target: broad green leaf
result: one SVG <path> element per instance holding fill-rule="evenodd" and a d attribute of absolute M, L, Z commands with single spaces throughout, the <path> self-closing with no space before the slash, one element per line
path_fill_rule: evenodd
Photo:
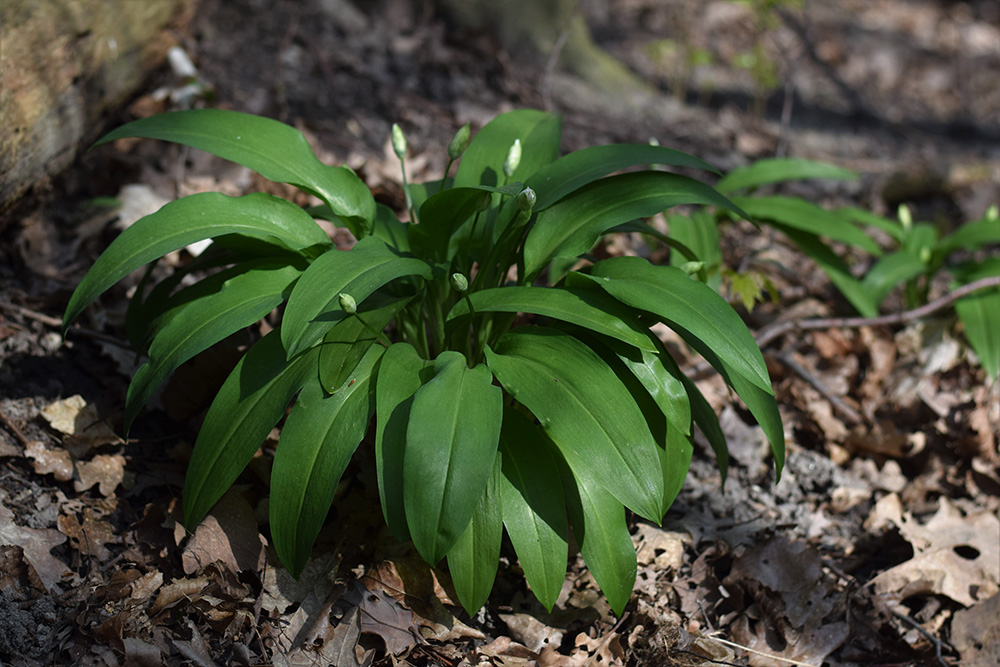
<path fill-rule="evenodd" d="M 643 350 L 652 351 L 656 348 L 650 341 L 646 330 L 636 319 L 629 309 L 604 293 L 591 289 L 554 288 L 527 286 L 512 286 L 482 290 L 468 294 L 475 312 L 492 312 L 531 313 L 571 323 L 622 341 Z M 448 316 L 450 322 L 469 316 L 468 304 L 464 298 L 455 304 Z"/>
<path fill-rule="evenodd" d="M 687 391 L 678 376 L 679 372 L 672 372 L 672 367 L 676 366 L 672 358 L 665 365 L 662 354 L 670 355 L 665 350 L 653 351 L 630 349 L 620 345 L 611 345 L 612 350 L 623 364 L 631 371 L 660 409 L 673 428 L 678 428 L 685 434 L 690 434 L 691 408 Z"/>
<path fill-rule="evenodd" d="M 302 271 L 281 260 L 262 260 L 240 265 L 202 281 L 209 290 L 200 290 L 199 298 L 187 301 L 165 313 L 158 328 L 154 331 L 148 361 L 137 369 L 128 390 L 125 409 L 125 425 L 127 431 L 143 405 L 172 372 L 187 360 L 241 329 L 255 323 L 283 302 L 293 281 L 300 275 Z"/>
<path fill-rule="evenodd" d="M 502 391 L 492 383 L 493 376 L 483 363 L 470 369 L 463 354 L 446 350 L 434 361 L 434 377 L 416 390 L 410 411 L 403 466 L 403 495 L 406 518 L 413 544 L 425 561 L 434 565 L 447 553 L 466 529 L 490 475 L 491 466 L 482 464 L 496 457 L 502 421 Z"/>
<path fill-rule="evenodd" d="M 755 384 L 770 391 L 770 381 L 762 355 L 748 329 L 733 309 L 716 293 L 703 283 L 692 279 L 682 271 L 674 267 L 654 266 L 644 259 L 633 257 L 621 257 L 601 261 L 592 266 L 591 279 L 618 300 L 632 307 L 652 313 L 675 329 L 686 331 L 717 353 L 729 367 L 743 375 Z"/>
<path fill-rule="evenodd" d="M 664 485 L 664 496 L 660 514 L 665 515 L 680 491 L 689 470 L 693 452 L 693 447 L 690 438 L 672 425 L 668 425 L 664 446 L 658 449 Z"/>
<path fill-rule="evenodd" d="M 721 275 L 719 269 L 723 262 L 718 224 L 714 217 L 704 210 L 694 211 L 690 216 L 672 215 L 667 218 L 670 237 L 678 241 L 693 252 L 697 260 L 704 262 L 707 268 L 707 284 L 717 292 L 721 283 Z M 678 250 L 672 248 L 670 258 L 671 265 L 680 267 L 691 259 Z"/>
<path fill-rule="evenodd" d="M 570 335 L 542 327 L 524 327 L 510 331 L 501 337 L 494 349 L 487 348 L 487 362 L 494 374 L 508 392 L 534 414 L 574 470 L 587 469 L 626 505 L 646 518 L 657 522 L 662 496 L 662 483 L 654 441 L 643 416 L 632 396 L 611 368 L 591 349 Z"/>
<path fill-rule="evenodd" d="M 935 251 L 945 256 L 954 250 L 963 249 L 971 251 L 991 243 L 1000 243 L 1000 219 L 983 218 L 977 221 L 967 223 L 954 232 L 939 241 Z"/>
<path fill-rule="evenodd" d="M 648 171 L 613 176 L 596 181 L 578 190 L 537 214 L 535 222 L 527 236 L 524 249 L 525 271 L 530 280 L 554 257 L 579 255 L 588 251 L 605 231 L 630 220 L 652 216 L 670 207 L 681 204 L 710 204 L 740 212 L 731 202 L 710 187 L 693 179 L 668 172 Z"/>
<path fill-rule="evenodd" d="M 331 250 L 318 257 L 300 277 L 289 297 L 282 325 L 282 339 L 290 357 L 317 342 L 336 323 L 342 320 L 346 315 L 339 305 L 339 294 L 349 293 L 359 304 L 374 291 L 401 276 L 418 275 L 426 279 L 431 278 L 431 265 L 421 259 L 402 256 L 376 237 L 365 237 L 349 251 Z"/>
<path fill-rule="evenodd" d="M 1000 375 L 1000 289 L 985 289 L 958 300 L 955 304 L 955 310 L 963 325 L 965 335 L 980 361 L 988 376 L 996 380 Z M 1000 257 L 996 257 L 980 262 L 972 263 L 955 271 L 960 282 L 956 284 L 965 284 L 984 278 L 1000 274 Z"/>
<path fill-rule="evenodd" d="M 795 229 L 849 244 L 877 256 L 882 254 L 880 247 L 863 231 L 839 215 L 799 198 L 775 196 L 767 197 L 734 197 L 733 201 L 756 220 L 780 223 L 782 227 Z"/>
<path fill-rule="evenodd" d="M 519 166 L 513 173 L 510 180 L 524 182 L 526 178 L 554 160 L 558 154 L 561 131 L 561 121 L 558 116 L 535 110 L 526 109 L 507 112 L 496 117 L 475 135 L 461 159 L 454 181 L 454 187 L 463 187 L 479 185 L 498 186 L 504 183 L 503 164 L 515 139 L 519 139 L 522 147 L 522 155 Z"/>
<path fill-rule="evenodd" d="M 63 334 L 77 316 L 102 293 L 134 270 L 166 254 L 202 240 L 228 234 L 240 234 L 269 240 L 274 239 L 293 249 L 300 249 L 316 244 L 329 243 L 328 237 L 302 209 L 280 198 L 258 193 L 236 198 L 216 193 L 201 193 L 168 203 L 158 211 L 139 220 L 119 235 L 96 261 L 74 292 L 67 307 L 63 322 Z"/>
<path fill-rule="evenodd" d="M 414 394 L 433 374 L 433 365 L 420 357 L 413 346 L 407 343 L 394 343 L 383 355 L 378 372 L 376 388 L 376 467 L 383 515 L 390 530 L 397 539 L 406 540 L 409 536 L 404 506 L 403 473 L 407 431 Z"/>
<path fill-rule="evenodd" d="M 852 207 L 845 207 L 832 212 L 846 220 L 863 224 L 879 229 L 889 235 L 897 242 L 902 244 L 906 236 L 906 231 L 898 221 L 883 218 L 863 209 Z"/>
<path fill-rule="evenodd" d="M 607 599 L 613 611 L 620 616 L 629 600 L 634 586 L 637 569 L 636 552 L 629 533 L 623 505 L 604 488 L 567 472 L 565 485 L 567 489 L 567 505 L 575 537 L 579 545 L 580 551 L 588 568 Z M 657 473 L 661 472 L 657 461 Z"/>
<path fill-rule="evenodd" d="M 184 525 L 193 530 L 215 503 L 235 481 L 271 430 L 284 415 L 288 403 L 310 377 L 315 377 L 318 349 L 312 348 L 288 361 L 281 345 L 279 330 L 275 330 L 254 344 L 238 363 L 219 391 L 209 409 L 194 446 L 185 481 L 183 493 Z"/>
<path fill-rule="evenodd" d="M 884 255 L 874 264 L 861 281 L 862 286 L 871 301 L 876 304 L 880 304 L 896 286 L 921 275 L 928 270 L 928 266 L 912 253 L 904 251 L 898 251 Z"/>
<path fill-rule="evenodd" d="M 395 315 L 412 300 L 412 297 L 391 297 L 377 293 L 368 298 L 358 311 L 364 321 L 356 317 L 343 318 L 325 335 L 320 346 L 319 369 L 320 382 L 329 393 L 335 392 L 346 380 L 360 360 L 376 342 L 377 338 L 365 324 L 375 331 L 381 332 Z"/>
<path fill-rule="evenodd" d="M 423 256 L 430 257 L 440 261 L 451 258 L 455 254 L 449 251 L 450 241 L 462 224 L 490 203 L 493 194 L 499 192 L 497 188 L 482 186 L 470 186 L 450 189 L 431 196 L 420 208 L 419 217 L 419 224 L 412 226 L 409 230 L 411 246 Z"/>
<path fill-rule="evenodd" d="M 460 603 L 470 616 L 474 616 L 487 600 L 492 590 L 498 567 L 503 530 L 500 486 L 500 454 L 496 453 L 491 475 L 465 530 L 447 554 L 450 575 Z"/>
<path fill-rule="evenodd" d="M 747 166 L 738 168 L 730 172 L 715 185 L 720 192 L 729 193 L 742 189 L 751 189 L 767 184 L 794 180 L 819 179 L 856 180 L 858 175 L 850 170 L 826 163 L 797 158 L 773 158 L 759 160 Z"/>
<path fill-rule="evenodd" d="M 374 200 L 364 183 L 348 167 L 333 167 L 323 164 L 316 156 L 301 132 L 283 123 L 268 118 L 232 111 L 213 109 L 201 109 L 166 113 L 135 121 L 116 129 L 99 140 L 95 146 L 127 137 L 153 138 L 183 144 L 243 165 L 273 181 L 291 184 L 322 199 L 332 210 L 346 222 L 354 235 L 359 238 L 366 234 L 375 215 Z"/>
<path fill-rule="evenodd" d="M 283 427 L 271 474 L 270 501 L 270 523 L 274 545 L 282 562 L 293 576 L 299 576 L 307 561 L 313 545 L 326 519 L 340 479 L 354 452 L 366 433 L 374 407 L 372 373 L 385 349 L 376 345 L 360 360 L 350 378 L 331 395 L 326 392 L 316 377 L 310 380 L 303 388 Z"/>
<path fill-rule="evenodd" d="M 560 479 L 560 466 L 556 447 L 540 428 L 517 409 L 510 408 L 505 411 L 501 439 L 503 474 L 500 484 L 502 500 L 503 520 L 528 583 L 537 599 L 551 612 L 560 593 L 565 576 L 568 556 L 568 531 L 565 500 Z"/>
<path fill-rule="evenodd" d="M 815 261 L 818 266 L 826 273 L 834 284 L 857 311 L 864 317 L 875 317 L 878 313 L 878 305 L 863 284 L 852 275 L 849 266 L 814 234 L 781 225 L 774 225 L 794 242 L 798 248 Z"/>
<path fill-rule="evenodd" d="M 614 144 L 589 147 L 570 153 L 543 167 L 529 177 L 526 184 L 536 192 L 537 200 L 534 208 L 537 212 L 543 210 L 574 191 L 594 181 L 619 170 L 642 165 L 663 165 L 689 167 L 720 173 L 712 165 L 694 156 L 675 150 L 659 146 L 635 144 Z"/>

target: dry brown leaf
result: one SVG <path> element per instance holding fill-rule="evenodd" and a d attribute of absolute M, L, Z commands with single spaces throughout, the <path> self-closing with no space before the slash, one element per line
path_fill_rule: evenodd
<path fill-rule="evenodd" d="M 913 558 L 878 575 L 873 581 L 876 592 L 883 595 L 895 595 L 899 600 L 912 595 L 942 594 L 968 607 L 997 593 L 1000 589 L 1000 521 L 993 513 L 985 512 L 966 517 L 945 498 L 941 497 L 938 512 L 923 526 L 907 513 L 897 514 L 894 505 L 885 516 L 885 520 L 895 523 L 914 550 Z"/>
<path fill-rule="evenodd" d="M 163 574 L 160 570 L 155 570 L 147 573 L 131 583 L 130 598 L 143 601 L 151 597 L 159 589 L 163 582 Z"/>
<path fill-rule="evenodd" d="M 74 514 L 58 516 L 58 529 L 69 538 L 71 545 L 86 557 L 94 557 L 103 562 L 109 559 L 111 554 L 104 545 L 117 543 L 118 539 L 109 523 L 94 516 L 92 510 L 86 509 L 84 513 L 84 519 L 82 525 Z"/>
<path fill-rule="evenodd" d="M 211 655 L 212 651 L 208 643 L 201 634 L 193 620 L 188 619 L 187 624 L 191 632 L 191 640 L 186 641 L 182 640 L 173 640 L 174 646 L 182 656 L 193 663 L 197 667 L 216 667 L 217 663 L 213 660 Z"/>
<path fill-rule="evenodd" d="M 260 534 L 252 508 L 240 492 L 231 489 L 219 501 L 198 527 L 183 552 L 183 566 L 186 574 L 191 574 L 213 562 L 223 563 L 234 572 L 263 570 L 266 561 L 265 540 Z"/>
<path fill-rule="evenodd" d="M 423 640 L 414 622 L 414 614 L 392 598 L 379 590 L 370 591 L 355 579 L 351 584 L 347 592 L 343 594 L 338 602 L 360 608 L 361 632 L 377 635 L 384 641 L 388 654 L 399 655 Z"/>
<path fill-rule="evenodd" d="M 67 537 L 55 529 L 33 529 L 16 524 L 14 514 L 4 503 L 6 495 L 0 488 L 0 544 L 22 547 L 25 560 L 32 566 L 47 589 L 53 590 L 63 577 L 70 572 L 68 566 L 50 554 L 51 549 L 65 542 Z"/>
<path fill-rule="evenodd" d="M 973 665 L 993 665 L 1000 664 L 1000 593 L 977 604 L 966 610 L 960 610 L 955 613 L 951 626 L 952 645 L 961 653 L 962 664 Z"/>
<path fill-rule="evenodd" d="M 125 665 L 128 667 L 159 667 L 164 664 L 162 653 L 158 647 L 153 644 L 148 643 L 136 637 L 124 637 L 122 641 L 125 654 Z"/>
<path fill-rule="evenodd" d="M 77 493 L 81 493 L 97 484 L 100 494 L 108 498 L 113 495 L 117 487 L 124 480 L 125 458 L 120 454 L 110 455 L 100 454 L 95 456 L 89 461 L 82 461 L 77 463 L 77 473 L 80 479 L 74 483 L 74 488 Z"/>
<path fill-rule="evenodd" d="M 559 647 L 565 633 L 564 629 L 550 626 L 536 617 L 526 613 L 514 613 L 510 614 L 499 614 L 500 619 L 505 623 L 512 637 L 532 651 L 539 652 L 548 646 Z"/>
<path fill-rule="evenodd" d="M 261 605 L 264 610 L 271 612 L 273 617 L 282 617 L 283 630 L 278 638 L 278 645 L 285 651 L 291 650 L 294 641 L 301 633 L 305 632 L 307 623 L 316 619 L 324 608 L 328 606 L 335 587 L 334 583 L 340 561 L 336 555 L 332 553 L 320 558 L 313 558 L 308 561 L 298 579 L 294 579 L 284 568 L 266 567 L 263 578 L 264 589 L 261 598 Z M 294 612 L 285 612 L 294 605 Z"/>
<path fill-rule="evenodd" d="M 33 468 L 37 474 L 52 474 L 58 481 L 69 481 L 73 476 L 73 463 L 69 452 L 59 447 L 49 448 L 41 441 L 30 441 L 25 448 L 25 456 L 33 460 Z"/>
<path fill-rule="evenodd" d="M 75 441 L 85 448 L 95 447 L 106 444 L 120 442 L 120 438 L 102 421 L 95 406 L 87 403 L 81 395 L 75 395 L 68 398 L 53 402 L 44 408 L 41 413 L 52 428 L 69 436 L 73 436 Z"/>
<path fill-rule="evenodd" d="M 190 599 L 200 595 L 209 584 L 209 578 L 205 576 L 189 579 L 176 580 L 165 586 L 161 587 L 149 614 L 154 615 L 184 599 Z"/>

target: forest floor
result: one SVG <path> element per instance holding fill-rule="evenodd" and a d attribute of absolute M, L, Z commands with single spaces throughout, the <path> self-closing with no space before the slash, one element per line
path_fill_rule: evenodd
<path fill-rule="evenodd" d="M 0 660 L 10 665 L 544 665 L 1000 665 L 1000 386 L 985 375 L 957 329 L 952 308 L 894 326 L 834 327 L 775 338 L 763 346 L 787 432 L 787 469 L 777 483 L 758 429 L 715 376 L 698 382 L 720 413 L 733 458 L 724 488 L 707 447 L 696 451 L 692 471 L 662 526 L 632 521 L 639 570 L 633 597 L 622 617 L 614 617 L 579 560 L 571 560 L 563 596 L 549 614 L 531 597 L 511 553 L 505 552 L 493 594 L 484 610 L 471 619 L 451 601 L 447 572 L 430 569 L 383 531 L 369 450 L 363 445 L 347 473 L 311 561 L 297 582 L 280 567 L 267 541 L 266 485 L 275 431 L 238 484 L 191 535 L 177 523 L 180 491 L 199 417 L 253 331 L 183 366 L 123 442 L 121 409 L 134 360 L 121 333 L 130 280 L 108 293 L 62 341 L 58 324 L 72 288 L 120 227 L 176 197 L 205 190 L 290 192 L 216 159 L 161 143 L 127 141 L 81 155 L 72 168 L 12 212 L 0 250 Z M 164 68 L 109 126 L 195 101 L 275 117 L 302 128 L 326 162 L 351 164 L 381 200 L 402 210 L 402 188 L 388 139 L 391 122 L 399 122 L 409 135 L 411 179 L 438 178 L 452 132 L 468 121 L 476 128 L 507 108 L 540 107 L 563 115 L 565 151 L 599 143 L 650 141 L 694 153 L 725 170 L 774 154 L 827 160 L 860 172 L 858 181 L 801 183 L 789 191 L 824 205 L 855 205 L 889 217 L 905 202 L 919 218 L 953 229 L 1000 201 L 1000 16 L 995 2 L 855 1 L 812 3 L 759 32 L 745 5 L 723 2 L 632 0 L 581 3 L 599 43 L 644 78 L 651 90 L 630 99 L 612 98 L 541 63 L 520 63 L 485 34 L 453 30 L 423 3 L 389 0 L 364 4 L 340 0 L 205 0 L 190 34 L 177 37 L 200 71 L 194 88 Z M 726 264 L 765 272 L 779 296 L 743 313 L 754 332 L 781 319 L 855 314 L 820 271 L 779 234 L 731 224 L 723 233 Z M 772 56 L 780 83 L 772 89 L 732 62 L 757 44 Z M 932 299 L 950 289 L 944 275 L 930 286 Z M 632 239 L 606 251 L 630 252 L 640 240 Z M 903 310 L 894 297 L 885 311 Z"/>

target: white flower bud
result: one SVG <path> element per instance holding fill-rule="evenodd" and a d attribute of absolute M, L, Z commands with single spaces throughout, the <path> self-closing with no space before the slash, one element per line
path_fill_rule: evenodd
<path fill-rule="evenodd" d="M 516 138 L 510 149 L 503 167 L 504 174 L 509 178 L 516 170 L 520 163 L 522 150 L 520 140 Z"/>
<path fill-rule="evenodd" d="M 470 139 L 470 124 L 467 123 L 457 131 L 448 146 L 448 155 L 450 160 L 457 160 L 465 151 Z"/>
<path fill-rule="evenodd" d="M 339 293 L 339 304 L 342 310 L 351 316 L 357 312 L 357 307 L 355 299 L 350 294 L 344 293 Z"/>
<path fill-rule="evenodd" d="M 395 153 L 400 159 L 404 159 L 407 149 L 407 144 L 405 136 L 401 128 L 398 124 L 394 123 L 392 126 L 392 146 Z"/>
<path fill-rule="evenodd" d="M 468 280 L 466 276 L 461 273 L 452 273 L 451 280 L 452 287 L 457 291 L 462 292 L 468 291 Z"/>
<path fill-rule="evenodd" d="M 535 204 L 537 198 L 535 192 L 529 187 L 525 187 L 517 196 L 517 204 L 520 210 L 526 212 L 530 211 Z"/>

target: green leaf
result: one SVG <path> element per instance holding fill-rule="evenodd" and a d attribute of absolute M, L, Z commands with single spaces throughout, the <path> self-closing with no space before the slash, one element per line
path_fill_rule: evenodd
<path fill-rule="evenodd" d="M 689 470 L 693 452 L 693 448 L 690 438 L 679 429 L 672 425 L 668 425 L 664 446 L 658 449 L 664 485 L 664 496 L 661 508 L 661 514 L 665 515 L 680 491 Z"/>
<path fill-rule="evenodd" d="M 475 312 L 492 312 L 531 313 L 571 323 L 622 341 L 643 350 L 651 351 L 656 348 L 650 341 L 646 330 L 638 321 L 629 309 L 600 291 L 589 289 L 555 288 L 527 286 L 512 286 L 487 289 L 468 294 Z M 449 322 L 456 322 L 470 315 L 467 302 L 463 299 L 455 304 L 448 316 Z"/>
<path fill-rule="evenodd" d="M 350 378 L 332 394 L 327 394 L 316 377 L 308 382 L 302 390 L 283 427 L 271 474 L 270 501 L 270 523 L 273 541 L 279 557 L 291 574 L 296 577 L 301 573 L 309 557 L 313 545 L 326 519 L 340 479 L 354 452 L 364 437 L 374 408 L 372 374 L 385 349 L 375 345 L 370 349 L 353 370 Z"/>
<path fill-rule="evenodd" d="M 422 255 L 440 261 L 451 258 L 453 254 L 448 252 L 451 238 L 463 223 L 483 208 L 484 202 L 488 205 L 496 189 L 483 186 L 472 186 L 450 189 L 433 195 L 419 208 L 419 224 L 412 226 L 409 230 L 411 246 Z"/>
<path fill-rule="evenodd" d="M 500 490 L 499 486 L 501 463 L 497 452 L 491 474 L 470 521 L 462 534 L 447 555 L 449 570 L 459 601 L 469 615 L 474 616 L 487 600 L 492 590 L 498 567 L 503 530 Z"/>
<path fill-rule="evenodd" d="M 644 387 L 671 425 L 686 434 L 690 434 L 691 408 L 687 391 L 679 377 L 680 373 L 679 369 L 675 372 L 676 365 L 672 358 L 666 364 L 662 355 L 670 355 L 664 348 L 657 350 L 655 345 L 653 351 L 630 349 L 620 345 L 610 345 L 611 349 L 622 362 Z"/>
<path fill-rule="evenodd" d="M 349 251 L 331 250 L 318 257 L 298 280 L 289 297 L 282 325 L 282 339 L 290 357 L 319 341 L 331 327 L 346 316 L 339 304 L 339 293 L 348 293 L 359 303 L 379 288 L 401 276 L 418 275 L 428 280 L 431 276 L 431 265 L 419 258 L 402 256 L 376 237 L 365 237 Z"/>
<path fill-rule="evenodd" d="M 818 179 L 856 180 L 858 176 L 855 172 L 831 164 L 796 158 L 772 158 L 759 160 L 750 165 L 733 170 L 717 183 L 716 187 L 720 192 L 729 193 L 742 189 L 751 189 L 767 184 L 795 180 Z"/>
<path fill-rule="evenodd" d="M 446 350 L 434 361 L 434 377 L 416 390 L 410 410 L 403 466 L 403 495 L 406 518 L 413 544 L 425 561 L 434 565 L 450 550 L 467 526 L 490 475 L 490 467 L 482 465 L 484 461 L 492 461 L 497 451 L 502 421 L 502 391 L 492 383 L 493 376 L 485 365 L 468 368 L 464 354 Z"/>
<path fill-rule="evenodd" d="M 433 376 L 433 365 L 421 358 L 412 345 L 405 343 L 395 343 L 384 353 L 379 367 L 376 386 L 376 464 L 382 510 L 387 525 L 394 536 L 401 540 L 410 539 L 404 507 L 403 474 L 407 427 L 409 422 L 414 393 Z"/>
<path fill-rule="evenodd" d="M 228 234 L 241 234 L 267 240 L 275 239 L 293 249 L 300 249 L 317 244 L 329 244 L 329 238 L 302 209 L 282 199 L 265 194 L 254 194 L 236 198 L 216 193 L 201 193 L 168 203 L 158 211 L 139 220 L 119 235 L 98 259 L 75 290 L 67 307 L 63 322 L 63 333 L 85 308 L 110 287 L 136 269 L 166 254 L 202 240 Z"/>
<path fill-rule="evenodd" d="M 714 217 L 704 210 L 694 211 L 690 216 L 672 215 L 667 218 L 670 237 L 681 243 L 693 252 L 697 260 L 705 263 L 709 269 L 710 278 L 707 283 L 712 289 L 718 291 L 721 281 L 720 268 L 723 262 L 718 225 Z M 670 259 L 671 265 L 679 267 L 691 260 L 678 250 L 672 249 Z"/>
<path fill-rule="evenodd" d="M 479 131 L 472 140 L 462 158 L 454 180 L 454 188 L 480 185 L 495 186 L 502 185 L 504 180 L 502 168 L 510 147 L 519 138 L 522 146 L 522 156 L 518 167 L 513 173 L 510 180 L 525 181 L 527 177 L 555 159 L 558 154 L 561 131 L 561 121 L 558 116 L 535 110 L 526 109 L 512 111 L 499 115 Z"/>
<path fill-rule="evenodd" d="M 527 183 L 536 193 L 537 199 L 534 209 L 538 211 L 543 210 L 574 191 L 613 172 L 640 165 L 663 165 L 689 167 L 720 173 L 712 165 L 694 156 L 675 150 L 659 146 L 635 144 L 613 144 L 585 148 L 571 153 L 543 167 L 528 178 Z"/>
<path fill-rule="evenodd" d="M 243 165 L 273 181 L 291 184 L 322 199 L 336 215 L 344 219 L 353 234 L 359 238 L 366 234 L 375 215 L 374 200 L 364 183 L 348 167 L 333 167 L 323 164 L 316 156 L 301 132 L 281 122 L 255 115 L 216 109 L 202 109 L 166 113 L 128 123 L 106 135 L 96 143 L 94 147 L 126 137 L 152 138 L 183 144 Z"/>
<path fill-rule="evenodd" d="M 965 335 L 978 357 L 987 375 L 996 381 L 1000 374 L 1000 289 L 985 289 L 958 300 L 955 304 L 956 312 L 963 325 Z M 976 263 L 970 262 L 968 267 L 956 271 L 960 285 L 984 278 L 1000 274 L 1000 257 L 996 257 Z"/>
<path fill-rule="evenodd" d="M 799 198 L 772 196 L 768 197 L 743 197 L 733 198 L 734 202 L 756 220 L 780 223 L 782 228 L 790 228 L 821 236 L 849 244 L 877 256 L 882 254 L 880 247 L 863 231 L 841 216 Z"/>
<path fill-rule="evenodd" d="M 522 327 L 502 335 L 494 350 L 487 348 L 487 362 L 494 374 L 508 392 L 534 414 L 574 470 L 585 469 L 626 505 L 646 518 L 657 522 L 662 498 L 662 484 L 654 441 L 643 416 L 632 396 L 611 368 L 591 349 L 573 337 L 555 330 L 541 327 Z"/>
<path fill-rule="evenodd" d="M 939 241 L 935 250 L 943 256 L 955 250 L 962 249 L 971 251 L 991 243 L 1000 243 L 1000 219 L 983 218 L 983 219 L 965 224 L 953 233 Z"/>
<path fill-rule="evenodd" d="M 846 220 L 863 224 L 879 229 L 887 234 L 900 244 L 904 242 L 907 232 L 897 220 L 892 220 L 883 218 L 863 209 L 852 207 L 845 207 L 832 212 Z"/>
<path fill-rule="evenodd" d="M 636 552 L 627 527 L 624 508 L 619 501 L 600 485 L 592 484 L 576 475 L 566 474 L 567 504 L 572 525 L 581 553 L 588 568 L 607 599 L 613 611 L 620 616 L 631 596 L 637 570 Z"/>
<path fill-rule="evenodd" d="M 184 523 L 191 531 L 232 484 L 253 456 L 270 431 L 282 417 L 290 400 L 316 371 L 318 348 L 312 348 L 288 361 L 280 342 L 280 331 L 276 329 L 254 344 L 238 363 L 219 391 L 208 411 L 194 447 L 184 486 Z"/>
<path fill-rule="evenodd" d="M 324 337 L 320 346 L 319 371 L 320 382 L 329 393 L 335 392 L 346 380 L 360 360 L 377 340 L 373 334 L 358 317 L 348 317 L 337 323 Z M 395 315 L 412 300 L 412 297 L 395 298 L 375 293 L 359 309 L 359 313 L 370 327 L 376 331 L 381 332 Z"/>
<path fill-rule="evenodd" d="M 896 286 L 921 275 L 928 270 L 928 266 L 912 253 L 904 251 L 897 251 L 883 256 L 874 264 L 861 281 L 861 285 L 869 299 L 875 304 L 880 304 Z"/>
<path fill-rule="evenodd" d="M 768 437 L 776 459 L 776 467 L 780 476 L 784 455 L 784 434 L 764 360 L 752 336 L 733 309 L 717 294 L 702 283 L 693 280 L 677 268 L 653 266 L 641 258 L 623 257 L 600 261 L 592 267 L 593 279 L 613 296 L 626 304 L 651 312 L 670 326 L 715 367 L 745 403 Z"/>
<path fill-rule="evenodd" d="M 577 191 L 537 214 L 536 221 L 527 236 L 524 247 L 525 271 L 529 279 L 535 277 L 553 257 L 574 256 L 586 253 L 606 230 L 636 218 L 649 217 L 678 204 L 710 204 L 740 212 L 731 202 L 710 187 L 691 178 L 665 172 L 646 171 L 613 176 L 596 181 Z"/>
<path fill-rule="evenodd" d="M 621 257 L 600 261 L 592 267 L 591 274 L 593 281 L 618 300 L 628 305 L 654 314 L 673 328 L 688 332 L 717 353 L 727 366 L 745 376 L 756 385 L 770 391 L 770 381 L 762 355 L 751 334 L 737 314 L 719 295 L 702 283 L 691 279 L 686 273 L 674 267 L 655 266 L 643 259 L 635 257 Z"/>
<path fill-rule="evenodd" d="M 781 231 L 803 252 L 815 261 L 818 266 L 828 275 L 834 284 L 857 311 L 864 317 L 875 317 L 878 313 L 878 305 L 863 284 L 852 275 L 849 266 L 814 234 L 781 225 L 774 225 Z"/>
<path fill-rule="evenodd" d="M 561 591 L 566 571 L 568 551 L 568 530 L 565 501 L 560 478 L 560 465 L 556 447 L 540 428 L 517 409 L 510 408 L 505 411 L 501 439 L 503 474 L 500 484 L 502 500 L 503 520 L 528 583 L 537 599 L 551 612 Z"/>
<path fill-rule="evenodd" d="M 159 320 L 161 324 L 153 333 L 153 339 L 149 349 L 149 360 L 137 369 L 128 390 L 125 409 L 125 426 L 127 430 L 142 407 L 172 372 L 187 360 L 241 329 L 255 323 L 283 302 L 291 284 L 301 274 L 300 270 L 284 261 L 271 259 L 245 263 L 206 279 L 198 287 L 203 287 L 198 297 L 169 310 Z"/>

